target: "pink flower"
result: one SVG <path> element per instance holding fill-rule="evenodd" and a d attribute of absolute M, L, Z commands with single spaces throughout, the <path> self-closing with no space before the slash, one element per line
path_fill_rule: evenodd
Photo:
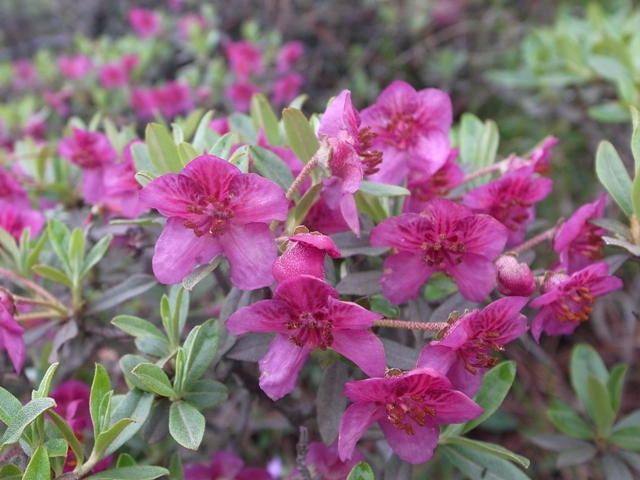
<path fill-rule="evenodd" d="M 559 142 L 559 139 L 555 137 L 546 137 L 543 142 L 542 145 L 534 150 L 529 157 L 529 159 L 536 173 L 550 173 L 550 162 L 552 154 L 551 148 Z"/>
<path fill-rule="evenodd" d="M 534 204 L 544 199 L 552 191 L 553 181 L 547 178 L 533 176 L 534 172 L 533 167 L 529 166 L 509 171 L 497 179 L 468 192 L 464 195 L 463 203 L 469 207 L 476 213 L 482 213 L 490 215 L 498 220 L 510 231 L 507 246 L 513 246 L 522 242 L 524 238 L 528 224 L 535 219 Z"/>
<path fill-rule="evenodd" d="M 450 149 L 448 134 L 452 121 L 452 108 L 450 98 L 445 92 L 435 89 L 425 89 L 417 92 L 408 84 L 402 81 L 393 81 L 380 95 L 376 104 L 361 111 L 362 125 L 371 128 L 371 132 L 377 135 L 372 142 L 372 148 L 383 153 L 383 161 L 378 172 L 370 176 L 371 180 L 385 183 L 398 184 L 408 177 L 410 172 L 417 169 L 429 175 L 434 173 L 446 163 Z"/>
<path fill-rule="evenodd" d="M 20 374 L 26 357 L 26 350 L 25 343 L 22 337 L 24 330 L 17 322 L 14 317 L 16 309 L 13 297 L 8 291 L 0 286 L 0 350 L 6 349 L 17 374 Z"/>
<path fill-rule="evenodd" d="M 64 418 L 69 424 L 74 432 L 79 432 L 86 428 L 90 428 L 92 424 L 89 408 L 90 387 L 83 382 L 76 380 L 68 380 L 58 385 L 50 396 L 55 400 L 57 405 L 53 410 Z"/>
<path fill-rule="evenodd" d="M 133 88 L 129 100 L 130 104 L 136 111 L 137 116 L 142 120 L 148 120 L 152 119 L 154 115 L 154 111 L 158 110 L 158 107 L 152 91 L 153 90 L 141 88 Z"/>
<path fill-rule="evenodd" d="M 318 348 L 325 350 L 330 347 L 352 361 L 369 375 L 375 376 L 383 373 L 385 366 L 384 350 L 381 341 L 369 329 L 382 316 L 369 311 L 354 303 L 340 301 L 338 292 L 323 280 L 309 275 L 301 275 L 283 280 L 275 290 L 272 299 L 257 302 L 234 313 L 226 322 L 229 331 L 237 335 L 249 332 L 277 332 L 267 354 L 259 363 L 261 372 L 260 387 L 273 400 L 283 397 L 294 389 L 297 375 L 312 350 Z"/>
<path fill-rule="evenodd" d="M 223 135 L 230 132 L 230 128 L 228 118 L 224 117 L 225 118 L 220 118 L 214 119 L 209 123 L 209 127 L 221 135 Z"/>
<path fill-rule="evenodd" d="M 178 174 L 164 174 L 146 185 L 140 193 L 140 199 L 151 208 L 155 208 L 163 215 L 169 217 L 166 226 L 157 243 L 153 260 L 154 273 L 160 282 L 168 284 L 180 283 L 196 264 L 205 264 L 220 254 L 225 254 L 231 267 L 231 280 L 239 289 L 250 290 L 270 285 L 274 280 L 271 269 L 277 257 L 274 239 L 268 224 L 274 220 L 286 220 L 288 204 L 283 190 L 274 183 L 255 174 L 242 174 L 238 168 L 226 161 L 211 155 L 203 155 L 193 160 Z"/>
<path fill-rule="evenodd" d="M 278 73 L 285 73 L 289 71 L 295 62 L 303 56 L 304 52 L 304 46 L 302 42 L 298 41 L 290 41 L 281 46 L 276 55 L 276 65 Z"/>
<path fill-rule="evenodd" d="M 58 155 L 83 169 L 83 185 L 82 194 L 85 201 L 91 204 L 98 203 L 102 194 L 102 189 L 104 170 L 107 166 L 114 163 L 117 158 L 117 153 L 106 136 L 99 132 L 91 132 L 73 127 L 73 136 L 63 138 L 58 145 Z"/>
<path fill-rule="evenodd" d="M 244 462 L 235 455 L 228 451 L 222 450 L 214 453 L 212 457 L 211 462 L 209 466 L 192 464 L 184 466 L 184 478 L 190 480 L 214 480 L 218 479 L 233 480 L 272 480 L 271 476 L 266 470 L 248 467 L 244 468 Z"/>
<path fill-rule="evenodd" d="M 234 42 L 227 42 L 224 46 L 224 51 L 228 58 L 230 65 L 230 69 L 243 80 L 250 74 L 259 74 L 263 72 L 263 64 L 262 53 L 257 46 L 245 40 Z"/>
<path fill-rule="evenodd" d="M 226 94 L 232 102 L 234 110 L 240 112 L 248 112 L 250 108 L 251 99 L 254 94 L 260 92 L 260 89 L 256 86 L 246 81 L 240 81 L 228 87 L 225 91 Z"/>
<path fill-rule="evenodd" d="M 555 236 L 553 246 L 555 251 L 559 253 L 561 267 L 566 268 L 569 273 L 573 273 L 603 258 L 601 251 L 605 245 L 602 236 L 606 234 L 606 230 L 589 222 L 593 218 L 603 218 L 606 195 L 603 194 L 599 199 L 594 202 L 581 206 L 559 229 Z"/>
<path fill-rule="evenodd" d="M 304 77 L 298 73 L 292 72 L 280 78 L 274 82 L 272 94 L 272 104 L 277 105 L 287 105 L 297 97 L 304 82 Z"/>
<path fill-rule="evenodd" d="M 107 89 L 120 88 L 126 87 L 129 82 L 129 72 L 123 65 L 116 63 L 107 63 L 99 70 L 99 79 L 102 86 Z"/>
<path fill-rule="evenodd" d="M 497 270 L 497 289 L 502 295 L 509 296 L 529 296 L 534 292 L 536 287 L 532 272 L 528 265 L 517 261 L 517 254 L 509 254 L 502 255 L 494 262 Z"/>
<path fill-rule="evenodd" d="M 348 231 L 350 228 L 343 216 L 328 207 L 327 203 L 324 199 L 320 198 L 311 208 L 305 218 L 304 223 L 310 230 L 323 232 L 326 234 L 330 234 Z"/>
<path fill-rule="evenodd" d="M 492 261 L 503 251 L 508 232 L 500 223 L 486 215 L 475 215 L 466 207 L 445 199 L 436 198 L 430 201 L 422 214 L 408 213 L 386 219 L 372 230 L 370 238 L 371 245 L 396 247 L 400 252 L 385 258 L 381 283 L 385 297 L 396 305 L 417 296 L 420 289 L 435 271 L 444 271 L 455 280 L 462 295 L 469 300 L 480 302 L 493 290 L 496 278 L 496 271 Z"/>
<path fill-rule="evenodd" d="M 131 8 L 128 13 L 128 19 L 131 26 L 139 37 L 144 38 L 154 37 L 160 34 L 162 30 L 161 20 L 162 21 L 160 14 L 151 10 L 140 8 Z"/>
<path fill-rule="evenodd" d="M 42 112 L 38 112 L 30 115 L 27 119 L 23 125 L 23 134 L 31 137 L 37 140 L 43 140 L 47 125 L 44 116 Z"/>
<path fill-rule="evenodd" d="M 455 388 L 470 397 L 474 396 L 480 388 L 484 374 L 498 362 L 497 358 L 490 355 L 491 351 L 503 351 L 505 344 L 521 336 L 527 329 L 527 318 L 518 312 L 528 303 L 528 297 L 508 297 L 495 301 L 480 311 L 476 309 L 463 315 L 446 327 L 441 340 L 434 340 L 423 349 L 416 366 L 433 368 L 445 374 Z"/>
<path fill-rule="evenodd" d="M 0 206 L 4 206 L 4 204 L 12 204 L 21 208 L 30 208 L 30 203 L 26 192 L 24 189 L 11 173 L 10 173 L 0 166 Z"/>
<path fill-rule="evenodd" d="M 403 213 L 419 213 L 423 211 L 428 201 L 437 197 L 445 197 L 450 191 L 454 187 L 463 181 L 464 174 L 460 167 L 455 163 L 458 153 L 458 149 L 452 149 L 450 152 L 446 162 L 441 168 L 431 175 L 422 173 L 416 170 L 410 174 L 407 187 L 412 194 L 405 201 L 403 205 Z"/>
<path fill-rule="evenodd" d="M 413 464 L 420 464 L 430 459 L 439 439 L 440 425 L 466 422 L 479 416 L 484 410 L 462 393 L 453 389 L 450 381 L 439 371 L 429 368 L 417 368 L 400 374 L 383 378 L 373 378 L 347 383 L 344 390 L 345 396 L 354 403 L 346 410 L 340 425 L 338 443 L 340 457 L 343 461 L 351 457 L 357 442 L 372 423 L 377 421 L 393 451 L 403 460 Z"/>
<path fill-rule="evenodd" d="M 354 466 L 358 463 L 364 461 L 364 457 L 362 453 L 356 449 L 350 459 L 345 461 L 340 460 L 338 449 L 338 442 L 336 441 L 330 447 L 321 442 L 313 442 L 309 444 L 309 449 L 306 458 L 306 462 L 311 472 L 320 475 L 319 479 L 326 480 L 346 480 Z M 300 478 L 297 467 L 288 478 L 291 480 L 299 480 Z"/>
<path fill-rule="evenodd" d="M 183 82 L 179 81 L 173 81 L 168 83 L 163 87 L 157 88 L 154 92 L 155 98 L 160 111 L 165 118 L 171 119 L 180 114 L 187 113 L 193 109 L 193 98 L 189 86 Z"/>
<path fill-rule="evenodd" d="M 77 55 L 72 57 L 64 56 L 59 57 L 57 63 L 62 75 L 71 80 L 77 80 L 86 76 L 92 70 L 92 62 L 90 58 L 84 55 Z"/>
<path fill-rule="evenodd" d="M 44 94 L 44 98 L 46 102 L 49 106 L 55 110 L 58 115 L 63 116 L 67 115 L 69 112 L 69 107 L 67 103 L 70 98 L 71 98 L 72 94 L 69 90 L 62 90 L 58 92 L 54 92 L 45 90 Z"/>
<path fill-rule="evenodd" d="M 0 203 L 0 227 L 10 234 L 15 240 L 19 242 L 23 232 L 26 228 L 30 228 L 30 239 L 35 238 L 42 229 L 45 222 L 43 215 L 39 212 L 29 208 L 19 207 L 10 203 Z"/>
<path fill-rule="evenodd" d="M 288 278 L 303 274 L 313 276 L 325 280 L 324 261 L 326 253 L 333 258 L 340 258 L 340 252 L 331 238 L 316 232 L 310 233 L 305 227 L 306 233 L 298 233 L 290 237 L 287 244 L 285 252 L 277 259 L 273 266 L 272 271 L 277 282 L 281 282 Z"/>
<path fill-rule="evenodd" d="M 126 54 L 121 57 L 120 62 L 120 63 L 127 72 L 129 72 L 135 68 L 139 63 L 139 59 L 137 55 L 135 54 Z"/>
<path fill-rule="evenodd" d="M 13 71 L 14 75 L 13 84 L 14 88 L 22 90 L 33 88 L 37 83 L 37 71 L 32 61 L 25 59 L 17 60 L 13 63 Z"/>
<path fill-rule="evenodd" d="M 608 265 L 602 261 L 588 266 L 570 276 L 562 273 L 556 273 L 551 275 L 546 279 L 541 287 L 541 295 L 530 303 L 531 308 L 541 308 L 540 312 L 534 319 L 531 327 L 534 338 L 538 341 L 543 330 L 549 335 L 558 336 L 572 333 L 580 323 L 586 321 L 593 310 L 592 306 L 597 297 L 622 288 L 623 284 L 619 278 L 608 275 Z"/>

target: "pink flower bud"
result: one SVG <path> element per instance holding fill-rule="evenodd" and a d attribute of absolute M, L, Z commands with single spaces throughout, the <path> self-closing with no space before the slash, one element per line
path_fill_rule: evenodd
<path fill-rule="evenodd" d="M 497 288 L 500 293 L 506 296 L 530 296 L 535 290 L 535 282 L 531 270 L 527 264 L 518 262 L 516 256 L 509 254 L 500 256 L 495 263 L 497 271 Z"/>

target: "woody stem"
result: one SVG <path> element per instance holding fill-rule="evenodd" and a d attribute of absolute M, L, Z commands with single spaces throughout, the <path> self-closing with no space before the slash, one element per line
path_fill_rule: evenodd
<path fill-rule="evenodd" d="M 387 327 L 392 328 L 401 328 L 428 331 L 439 331 L 447 326 L 447 322 L 418 322 L 402 320 L 385 319 L 375 320 L 373 326 Z"/>
<path fill-rule="evenodd" d="M 554 227 L 541 233 L 510 250 L 511 251 L 517 254 L 519 254 L 528 249 L 542 242 L 547 240 L 551 240 L 554 236 L 557 230 L 558 226 L 554 226 Z"/>
<path fill-rule="evenodd" d="M 501 169 L 503 165 L 505 165 L 509 159 L 508 159 L 495 163 L 470 173 L 463 178 L 462 183 L 465 183 L 488 174 L 492 173 Z"/>
<path fill-rule="evenodd" d="M 32 290 L 37 293 L 41 296 L 49 301 L 51 305 L 55 305 L 57 309 L 58 308 L 66 311 L 65 307 L 52 295 L 47 291 L 43 288 L 37 284 L 31 281 L 8 270 L 0 268 L 0 276 L 3 276 Z"/>
<path fill-rule="evenodd" d="M 303 169 L 298 175 L 291 186 L 288 190 L 286 194 L 286 198 L 290 201 L 293 197 L 299 188 L 302 183 L 309 175 L 313 169 L 318 163 L 319 160 L 316 153 L 310 160 Z"/>

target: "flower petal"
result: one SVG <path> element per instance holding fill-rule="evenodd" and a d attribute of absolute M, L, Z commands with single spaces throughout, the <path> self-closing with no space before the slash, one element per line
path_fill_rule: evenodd
<path fill-rule="evenodd" d="M 187 205 L 198 205 L 201 195 L 204 193 L 201 186 L 185 175 L 179 174 L 165 174 L 155 179 L 145 186 L 140 192 L 140 200 L 148 206 L 156 209 L 163 215 L 168 217 L 177 216 L 184 218 L 189 218 L 193 215 L 188 212 Z"/>
<path fill-rule="evenodd" d="M 403 460 L 415 465 L 423 463 L 430 459 L 438 442 L 440 431 L 439 427 L 433 419 L 427 419 L 422 427 L 418 425 L 408 417 L 405 417 L 405 421 L 409 423 L 415 431 L 415 435 L 409 435 L 403 430 L 397 428 L 386 418 L 380 419 L 378 422 L 389 444 L 394 452 Z"/>
<path fill-rule="evenodd" d="M 383 268 L 384 272 L 380 282 L 385 298 L 396 305 L 418 296 L 420 290 L 424 284 L 428 281 L 435 269 L 427 265 L 420 256 L 409 252 L 401 252 L 385 259 Z"/>
<path fill-rule="evenodd" d="M 340 459 L 344 461 L 352 457 L 356 444 L 372 423 L 385 416 L 384 408 L 372 402 L 357 403 L 350 406 L 345 412 L 339 428 L 338 444 L 338 448 Z"/>
<path fill-rule="evenodd" d="M 285 323 L 291 319 L 291 307 L 286 303 L 279 300 L 270 299 L 259 301 L 249 306 L 242 308 L 230 316 L 224 323 L 233 335 L 240 335 L 249 332 L 272 332 L 287 333 Z"/>
<path fill-rule="evenodd" d="M 447 346 L 441 345 L 435 345 L 431 344 L 424 347 L 421 352 L 417 362 L 417 368 L 432 368 L 446 374 L 457 359 L 457 355 L 455 350 Z"/>
<path fill-rule="evenodd" d="M 288 394 L 294 389 L 298 374 L 309 355 L 311 348 L 306 346 L 300 347 L 290 342 L 288 335 L 278 334 L 271 343 L 269 351 L 265 357 L 259 361 L 261 375 L 259 383 L 260 387 L 271 399 L 276 400 Z"/>
<path fill-rule="evenodd" d="M 471 301 L 480 302 L 484 301 L 491 291 L 494 289 L 496 280 L 496 270 L 491 260 L 481 255 L 473 253 L 466 253 L 461 256 L 463 260 L 460 264 L 454 265 L 447 265 L 445 271 L 454 278 L 462 295 Z"/>
<path fill-rule="evenodd" d="M 229 193 L 233 196 L 230 207 L 234 213 L 234 222 L 245 224 L 253 222 L 261 222 L 268 223 L 274 220 L 285 220 L 288 212 L 288 203 L 285 193 L 281 187 L 267 179 L 255 174 L 243 174 L 233 178 L 229 185 Z"/>
<path fill-rule="evenodd" d="M 211 196 L 216 200 L 224 198 L 228 195 L 230 182 L 237 177 L 242 176 L 242 172 L 234 165 L 220 158 L 213 155 L 203 155 L 190 161 L 180 173 L 189 178 L 201 187 L 205 196 Z"/>
<path fill-rule="evenodd" d="M 372 377 L 380 377 L 384 374 L 386 366 L 384 348 L 379 338 L 373 333 L 367 330 L 334 330 L 334 338 L 332 348 L 353 362 L 361 368 L 363 372 Z"/>

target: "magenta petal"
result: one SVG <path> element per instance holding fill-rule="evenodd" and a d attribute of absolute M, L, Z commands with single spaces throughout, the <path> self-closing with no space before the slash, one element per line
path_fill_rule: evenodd
<path fill-rule="evenodd" d="M 420 256 L 409 252 L 401 252 L 385 259 L 383 268 L 384 272 L 380 282 L 383 289 L 384 296 L 391 302 L 397 305 L 402 303 L 412 298 L 417 297 L 422 287 L 428 280 L 435 270 L 424 262 Z"/>
<path fill-rule="evenodd" d="M 291 317 L 291 309 L 289 305 L 283 301 L 270 299 L 259 301 L 249 306 L 243 308 L 234 313 L 226 320 L 225 324 L 231 333 L 235 335 L 240 335 L 249 332 L 273 332 L 286 333 L 287 331 L 285 324 Z"/>
<path fill-rule="evenodd" d="M 446 374 L 454 363 L 457 358 L 457 355 L 455 350 L 447 346 L 441 345 L 426 345 L 421 352 L 417 362 L 417 368 L 432 368 Z"/>
<path fill-rule="evenodd" d="M 439 392 L 433 395 L 430 403 L 436 411 L 435 419 L 440 424 L 447 424 L 462 423 L 476 418 L 482 414 L 484 410 L 477 404 L 467 396 L 455 390 L 448 390 L 450 391 Z"/>
<path fill-rule="evenodd" d="M 234 165 L 218 157 L 211 155 L 203 155 L 190 161 L 181 172 L 181 174 L 191 179 L 196 184 L 201 186 L 205 190 L 204 195 L 209 195 L 216 199 L 224 198 L 227 194 L 230 182 L 236 177 L 242 175 L 241 171 Z"/>
<path fill-rule="evenodd" d="M 243 469 L 244 465 L 243 461 L 231 452 L 225 450 L 221 450 L 214 453 L 211 458 L 210 476 L 206 480 L 210 480 L 211 475 L 215 475 L 213 478 L 223 477 L 224 478 L 232 479 Z M 184 476 L 187 478 L 191 480 L 191 477 Z"/>
<path fill-rule="evenodd" d="M 182 174 L 165 174 L 155 179 L 144 187 L 139 194 L 140 200 L 148 206 L 157 209 L 162 215 L 169 216 L 178 216 L 184 218 L 188 218 L 192 215 L 187 210 L 188 205 L 199 205 L 200 198 L 203 192 L 200 186 L 188 177 Z"/>
<path fill-rule="evenodd" d="M 98 203 L 101 199 L 104 187 L 103 186 L 104 181 L 103 178 L 105 171 L 103 168 L 88 168 L 83 169 L 82 178 L 82 196 L 85 202 L 92 204 Z"/>
<path fill-rule="evenodd" d="M 26 350 L 25 343 L 21 335 L 7 330 L 0 330 L 0 334 L 10 359 L 15 369 L 16 373 L 20 374 L 24 364 L 26 356 Z"/>
<path fill-rule="evenodd" d="M 307 275 L 299 275 L 301 276 L 289 278 L 281 282 L 274 291 L 274 299 L 282 300 L 288 303 L 300 313 L 304 311 L 309 312 L 315 312 L 324 310 L 327 307 L 328 297 L 338 298 L 339 294 L 336 290 L 323 280 Z"/>
<path fill-rule="evenodd" d="M 272 267 L 277 258 L 276 244 L 268 225 L 264 223 L 251 223 L 244 226 L 231 225 L 225 233 L 218 239 L 229 262 L 231 271 L 231 280 L 234 285 L 243 290 L 253 290 L 271 285 L 274 281 Z"/>
<path fill-rule="evenodd" d="M 276 400 L 288 394 L 294 389 L 298 374 L 310 354 L 311 348 L 305 346 L 299 347 L 291 342 L 288 335 L 278 334 L 270 344 L 269 352 L 259 363 L 261 374 L 259 383 L 261 388 L 271 399 Z"/>
<path fill-rule="evenodd" d="M 412 150 L 412 156 L 410 157 L 409 166 L 411 170 L 419 170 L 430 176 L 445 165 L 450 152 L 450 141 L 446 133 L 436 130 L 430 130 L 416 139 L 416 143 Z"/>
<path fill-rule="evenodd" d="M 407 176 L 410 171 L 406 162 L 406 152 L 398 150 L 392 146 L 388 146 L 383 153 L 383 162 L 378 166 L 379 171 L 373 174 L 367 176 L 368 179 L 373 181 L 395 185 L 399 185 Z"/>
<path fill-rule="evenodd" d="M 210 480 L 217 477 L 212 477 L 211 467 L 209 466 L 194 464 L 190 465 L 185 465 L 183 470 L 184 474 L 184 477 L 190 480 Z"/>
<path fill-rule="evenodd" d="M 356 237 L 360 238 L 360 222 L 358 216 L 358 212 L 354 196 L 351 194 L 344 194 L 340 202 L 340 209 L 343 217 L 349 226 L 350 229 L 355 233 Z"/>
<path fill-rule="evenodd" d="M 274 220 L 285 220 L 288 212 L 288 202 L 282 188 L 269 180 L 254 174 L 237 175 L 229 184 L 229 192 L 238 202 L 232 201 L 231 207 L 234 213 L 234 221 L 243 224 L 254 222 L 270 222 Z"/>
<path fill-rule="evenodd" d="M 338 448 L 340 459 L 344 461 L 352 457 L 356 444 L 372 423 L 385 416 L 384 407 L 371 402 L 365 403 L 357 403 L 350 406 L 345 412 L 340 425 L 338 440 Z"/>
<path fill-rule="evenodd" d="M 447 376 L 451 381 L 453 388 L 461 392 L 468 397 L 473 397 L 481 387 L 484 376 L 487 370 L 486 368 L 476 368 L 476 374 L 472 374 L 467 370 L 462 362 L 455 362 L 447 373 Z"/>
<path fill-rule="evenodd" d="M 488 215 L 479 214 L 463 219 L 460 223 L 460 229 L 462 233 L 467 250 L 477 252 L 490 259 L 494 259 L 503 251 L 509 232 L 501 223 Z"/>
<path fill-rule="evenodd" d="M 390 217 L 372 229 L 370 236 L 370 243 L 374 246 L 389 246 L 417 253 L 421 252 L 421 247 L 424 241 L 424 232 L 432 229 L 432 223 L 428 218 L 414 213 L 409 213 L 394 217 Z"/>
<path fill-rule="evenodd" d="M 474 253 L 463 254 L 463 262 L 454 266 L 448 266 L 445 271 L 453 277 L 457 284 L 462 295 L 471 301 L 480 302 L 484 301 L 490 292 L 494 289 L 496 280 L 496 269 L 492 262 L 485 257 Z"/>
<path fill-rule="evenodd" d="M 403 460 L 415 465 L 423 463 L 429 460 L 433 456 L 433 451 L 437 445 L 440 432 L 439 426 L 431 419 L 427 419 L 424 426 L 419 426 L 412 420 L 408 418 L 406 420 L 414 429 L 416 435 L 409 435 L 403 430 L 396 428 L 388 419 L 384 418 L 378 421 L 381 428 L 384 433 L 387 440 L 393 451 Z"/>
<path fill-rule="evenodd" d="M 418 108 L 415 113 L 416 117 L 422 119 L 428 119 L 425 126 L 431 129 L 437 129 L 443 132 L 448 132 L 451 126 L 453 116 L 451 99 L 447 93 L 437 89 L 429 88 L 417 92 L 416 95 Z"/>
<path fill-rule="evenodd" d="M 361 368 L 363 372 L 372 377 L 380 377 L 384 375 L 386 365 L 385 358 L 384 348 L 379 338 L 374 334 L 367 330 L 351 330 L 345 331 L 335 330 L 332 348 L 353 362 Z"/>
<path fill-rule="evenodd" d="M 184 221 L 176 216 L 168 219 L 165 227 L 156 244 L 153 260 L 153 271 L 159 282 L 166 284 L 179 284 L 196 264 L 204 264 L 210 262 L 214 257 L 223 252 L 220 243 L 207 235 L 198 237 L 191 230 L 184 227 Z"/>

